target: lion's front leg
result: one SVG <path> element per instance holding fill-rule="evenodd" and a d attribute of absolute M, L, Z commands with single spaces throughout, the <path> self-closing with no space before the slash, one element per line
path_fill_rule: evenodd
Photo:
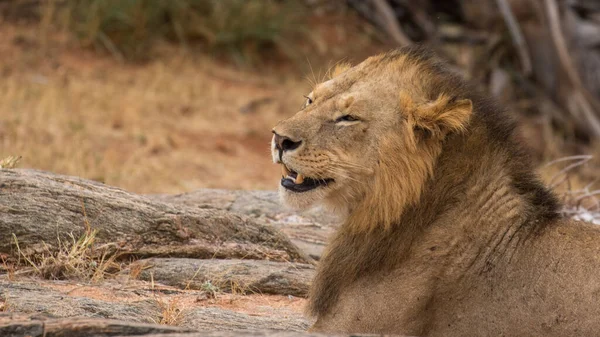
<path fill-rule="evenodd" d="M 433 296 L 433 292 L 429 282 L 420 275 L 410 279 L 409 275 L 396 271 L 384 277 L 372 277 L 361 280 L 341 291 L 338 301 L 331 308 L 328 312 L 318 315 L 316 322 L 310 327 L 309 332 L 334 333 L 366 333 L 412 335 L 424 335 L 427 331 L 432 314 L 429 309 Z"/>

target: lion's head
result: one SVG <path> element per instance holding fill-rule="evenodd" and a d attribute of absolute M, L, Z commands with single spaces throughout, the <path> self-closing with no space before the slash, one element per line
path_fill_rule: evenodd
<path fill-rule="evenodd" d="M 422 50 L 413 48 L 399 50 L 369 58 L 355 67 L 339 66 L 329 80 L 319 84 L 307 96 L 303 108 L 293 116 L 278 123 L 273 130 L 272 151 L 273 161 L 282 165 L 282 177 L 279 190 L 284 203 L 295 208 L 305 208 L 318 204 L 324 204 L 348 216 L 346 223 L 359 231 L 377 225 L 389 226 L 401 216 L 404 209 L 418 200 L 426 180 L 430 177 L 436 160 L 440 153 L 444 139 L 451 134 L 465 131 L 472 113 L 472 102 L 466 96 L 446 94 L 461 92 L 458 77 L 439 66 L 439 62 Z"/>

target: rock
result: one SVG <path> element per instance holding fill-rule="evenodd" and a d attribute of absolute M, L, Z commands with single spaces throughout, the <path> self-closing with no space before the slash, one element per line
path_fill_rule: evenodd
<path fill-rule="evenodd" d="M 309 262 L 308 258 L 279 230 L 265 223 L 258 223 L 248 217 L 226 210 L 215 208 L 203 208 L 193 204 L 166 202 L 169 198 L 154 198 L 133 194 L 120 189 L 84 179 L 31 170 L 0 170 L 0 253 L 15 254 L 15 245 L 12 235 L 16 236 L 23 253 L 27 255 L 58 249 L 57 236 L 64 240 L 70 240 L 69 233 L 77 237 L 84 233 L 87 226 L 98 230 L 97 242 L 114 244 L 119 252 L 138 257 L 167 256 L 174 257 L 263 259 L 282 261 Z"/>
<path fill-rule="evenodd" d="M 177 258 L 152 258 L 136 261 L 130 266 L 130 270 L 141 270 L 139 278 L 146 281 L 153 280 L 160 283 L 185 289 L 192 289 L 203 290 L 203 285 L 207 281 L 216 286 L 222 291 L 232 292 L 277 294 L 303 297 L 307 296 L 309 286 L 314 274 L 314 267 L 309 264 L 292 263 L 250 260 L 218 260 L 214 259 L 208 260 Z"/>
<path fill-rule="evenodd" d="M 318 209 L 299 215 L 280 207 L 276 192 L 206 190 L 175 196 L 138 195 L 91 181 L 32 170 L 0 170 L 0 255 L 20 258 L 58 252 L 65 243 L 93 229 L 98 231 L 93 253 L 118 252 L 123 258 L 119 263 L 126 261 L 125 257 L 142 258 L 129 266 L 130 278 L 136 269 L 140 278 L 154 283 L 129 279 L 123 274 L 105 284 L 80 292 L 81 287 L 59 281 L 16 281 L 10 274 L 0 279 L 0 310 L 10 312 L 0 315 L 0 336 L 131 336 L 135 335 L 246 336 L 313 336 L 304 332 L 310 325 L 297 310 L 264 304 L 249 313 L 233 311 L 215 307 L 211 301 L 197 300 L 205 294 L 205 280 L 225 291 L 248 293 L 288 295 L 298 297 L 305 297 L 314 271 L 314 262 L 292 242 L 298 243 L 313 256 L 319 257 L 326 240 L 335 227 L 333 219 Z M 173 309 L 181 328 L 150 324 L 171 316 Z M 155 282 L 165 283 L 185 290 L 156 286 Z M 286 302 L 289 298 L 281 296 L 274 301 Z M 291 298 L 290 303 L 300 304 L 301 299 Z M 18 250 L 12 234 L 18 239 Z M 181 298 L 185 305 L 177 304 Z M 283 232 L 291 236 L 292 241 Z"/>
<path fill-rule="evenodd" d="M 214 328 L 208 331 L 192 331 L 188 329 L 162 325 L 128 322 L 117 320 L 81 318 L 56 318 L 39 315 L 32 315 L 0 313 L 0 335 L 7 337 L 85 337 L 92 336 L 97 337 L 128 336 L 165 337 L 269 337 L 273 336 L 284 337 L 323 337 L 331 335 L 314 334 L 298 331 L 264 330 L 231 331 L 230 329 L 216 330 L 219 326 L 214 316 L 229 315 L 225 313 L 221 313 L 216 309 L 197 313 L 206 317 L 193 317 L 203 322 L 214 321 L 216 324 L 209 327 Z M 249 316 L 239 315 L 235 318 L 241 326 L 246 324 L 250 327 L 258 326 L 262 323 L 257 323 L 257 319 Z M 297 328 L 306 324 L 299 323 L 290 327 Z M 259 322 L 267 322 L 269 319 L 264 319 Z"/>
<path fill-rule="evenodd" d="M 81 317 L 96 318 L 119 319 L 134 322 L 154 323 L 160 321 L 161 309 L 156 300 L 148 300 L 125 302 L 112 302 L 82 297 L 67 296 L 52 289 L 28 283 L 0 282 L 0 296 L 6 304 L 8 311 L 17 313 L 50 315 L 54 317 Z"/>
<path fill-rule="evenodd" d="M 273 221 L 298 214 L 308 222 L 319 223 L 323 225 L 335 225 L 337 221 L 336 217 L 322 209 L 318 208 L 300 212 L 295 211 L 282 206 L 277 192 L 273 191 L 253 191 L 233 190 L 211 189 L 203 189 L 196 191 L 182 194 L 170 195 L 163 194 L 157 195 L 148 195 L 150 198 L 168 203 L 183 205 L 190 207 L 195 207 L 203 209 L 215 209 L 229 211 L 257 218 L 266 218 Z"/>
<path fill-rule="evenodd" d="M 151 198 L 176 205 L 184 205 L 188 207 L 196 207 L 204 209 L 214 209 L 234 212 L 248 216 L 261 224 L 274 226 L 282 230 L 291 240 L 295 244 L 307 254 L 318 260 L 322 253 L 328 238 L 335 230 L 338 220 L 334 215 L 320 208 L 299 212 L 285 208 L 281 205 L 277 192 L 267 191 L 238 191 L 214 189 L 204 189 L 188 193 L 175 195 L 152 195 Z"/>
<path fill-rule="evenodd" d="M 96 329 L 98 323 L 105 329 L 112 327 L 117 330 L 113 335 L 126 334 L 122 325 L 128 324 L 138 331 L 141 327 L 148 328 L 141 323 L 159 323 L 166 307 L 160 305 L 157 299 L 107 301 L 91 298 L 67 295 L 51 288 L 23 282 L 0 282 L 0 301 L 5 303 L 8 316 L 0 316 L 0 337 L 11 333 L 35 336 L 38 329 L 36 323 L 29 320 L 24 321 L 18 317 L 42 317 L 47 331 L 52 324 L 46 321 L 48 317 L 61 320 L 56 321 L 65 336 L 69 336 L 71 329 L 81 325 L 87 329 L 91 325 Z M 284 330 L 305 331 L 309 324 L 300 313 L 283 308 L 275 315 L 269 315 L 274 309 L 267 306 L 265 313 L 257 308 L 256 316 L 215 307 L 202 307 L 181 307 L 181 317 L 176 324 L 183 328 L 168 330 L 181 332 L 204 330 L 210 331 L 259 330 Z M 154 328 L 143 333 L 162 332 Z M 131 287 L 130 295 L 134 293 L 137 287 Z M 130 298 L 125 293 L 118 297 Z M 106 321 L 119 319 L 120 323 Z M 104 319 L 105 321 L 89 320 L 91 319 Z M 187 293 L 193 297 L 194 293 Z M 70 324 L 68 328 L 63 325 Z"/>
<path fill-rule="evenodd" d="M 0 313 L 0 335 L 8 337 L 33 336 L 43 336 L 44 332 L 44 327 L 43 322 L 32 317 L 26 317 L 25 315 L 15 314 Z"/>
<path fill-rule="evenodd" d="M 334 336 L 341 337 L 345 336 L 340 334 L 333 335 L 291 331 L 273 331 L 268 330 L 264 331 L 238 331 L 234 332 L 228 331 L 208 331 L 188 333 L 178 334 L 180 333 L 170 334 L 156 334 L 146 335 L 143 337 L 329 337 L 327 336 L 334 337 Z M 370 335 L 361 335 L 353 334 L 352 337 L 368 336 Z M 378 335 L 370 337 L 386 337 Z M 125 336 L 118 336 L 121 337 L 127 337 Z"/>
<path fill-rule="evenodd" d="M 104 337 L 120 335 L 129 336 L 135 336 L 156 334 L 179 333 L 191 332 L 189 329 L 160 325 L 129 322 L 115 320 L 80 318 L 53 318 L 46 316 L 39 315 L 9 314 L 0 314 L 0 335 L 8 337 L 86 337 L 90 336 L 99 337 Z"/>
<path fill-rule="evenodd" d="M 217 308 L 198 308 L 186 314 L 183 320 L 183 325 L 196 330 L 207 331 L 217 331 L 232 330 L 243 331 L 264 330 L 268 329 L 272 330 L 291 331 L 306 331 L 309 326 L 309 322 L 300 317 L 293 317 L 283 320 L 279 318 L 275 319 L 269 317 L 251 316 L 246 314 L 234 312 Z"/>

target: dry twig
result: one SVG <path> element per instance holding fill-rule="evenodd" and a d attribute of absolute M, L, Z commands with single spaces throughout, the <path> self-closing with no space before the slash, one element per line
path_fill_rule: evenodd
<path fill-rule="evenodd" d="M 584 85 L 569 53 L 565 39 L 562 33 L 558 6 L 555 0 L 545 0 L 545 6 L 551 35 L 562 67 L 566 73 L 571 83 L 574 87 L 574 91 L 572 99 L 574 104 L 579 107 L 584 116 L 585 122 L 591 131 L 596 137 L 600 137 L 600 121 L 597 116 L 600 112 L 600 104 L 587 89 Z"/>
<path fill-rule="evenodd" d="M 413 43 L 404 33 L 401 28 L 396 19 L 392 9 L 389 5 L 385 0 L 372 0 L 372 4 L 373 3 L 382 21 L 382 25 L 386 32 L 393 38 L 395 42 L 402 46 L 409 45 Z"/>
<path fill-rule="evenodd" d="M 532 73 L 532 66 L 527 44 L 524 38 L 520 27 L 509 5 L 506 0 L 496 0 L 497 5 L 500 11 L 512 37 L 512 39 L 517 49 L 523 70 L 524 74 L 528 76 Z"/>

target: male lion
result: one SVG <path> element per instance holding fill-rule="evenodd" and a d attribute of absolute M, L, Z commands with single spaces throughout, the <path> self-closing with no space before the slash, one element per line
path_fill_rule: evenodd
<path fill-rule="evenodd" d="M 284 168 L 279 192 L 285 203 L 299 209 L 322 203 L 343 214 L 344 220 L 320 262 L 310 295 L 309 310 L 317 319 L 311 331 L 334 333 L 368 333 L 443 336 L 591 336 L 600 334 L 600 227 L 561 218 L 558 213 L 559 204 L 551 192 L 540 183 L 515 137 L 515 125 L 496 103 L 473 88 L 427 52 L 419 48 L 405 48 L 369 58 L 357 66 L 337 69 L 330 80 L 316 86 L 300 112 L 275 126 L 272 147 L 273 160 Z"/>

